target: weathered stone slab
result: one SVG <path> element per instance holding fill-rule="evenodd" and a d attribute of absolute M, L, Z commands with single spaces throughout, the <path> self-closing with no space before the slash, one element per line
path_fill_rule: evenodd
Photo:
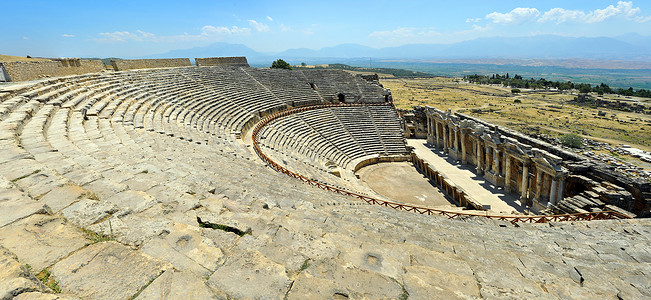
<path fill-rule="evenodd" d="M 157 203 L 156 199 L 150 195 L 144 192 L 132 190 L 126 190 L 103 200 L 111 203 L 115 205 L 121 209 L 126 211 L 130 210 L 137 213 L 143 211 Z"/>
<path fill-rule="evenodd" d="M 69 184 L 54 189 L 42 197 L 39 201 L 46 204 L 51 208 L 53 212 L 57 212 L 75 202 L 79 200 L 86 192 L 84 189 L 76 185 Z"/>
<path fill-rule="evenodd" d="M 186 272 L 178 271 L 171 269 L 166 271 L 149 285 L 136 299 L 211 299 L 225 299 L 228 297 L 225 293 L 213 290 L 206 285 L 205 279 L 193 274 Z"/>
<path fill-rule="evenodd" d="M 124 184 L 118 183 L 102 178 L 89 183 L 82 186 L 92 191 L 101 199 L 105 199 L 113 196 L 118 193 L 127 190 L 128 186 Z"/>
<path fill-rule="evenodd" d="M 0 174 L 4 175 L 7 179 L 12 181 L 29 176 L 33 174 L 41 171 L 42 165 L 33 159 L 15 159 L 0 165 Z"/>
<path fill-rule="evenodd" d="M 83 186 L 91 183 L 102 178 L 101 174 L 85 169 L 80 168 L 75 165 L 71 168 L 66 165 L 65 169 L 57 168 L 57 171 L 61 172 L 66 175 L 64 176 L 71 181 L 81 186 Z"/>
<path fill-rule="evenodd" d="M 35 272 L 39 272 L 87 244 L 88 242 L 84 235 L 78 228 L 67 223 L 65 219 L 61 217 L 39 214 L 35 214 L 4 227 L 0 229 L 0 244 L 4 245 L 19 256 L 21 262 L 30 264 Z"/>
<path fill-rule="evenodd" d="M 356 299 L 378 298 L 391 299 L 397 299 L 401 297 L 404 292 L 396 280 L 377 273 L 346 266 L 335 260 L 329 260 L 313 264 L 303 271 L 295 281 L 289 294 L 289 299 L 301 299 L 305 295 L 311 295 L 306 298 L 317 298 L 321 299 L 328 298 L 343 299 L 347 298 Z"/>
<path fill-rule="evenodd" d="M 63 215 L 74 224 L 84 227 L 87 227 L 102 220 L 119 211 L 119 208 L 113 204 L 106 202 L 87 199 L 83 199 L 62 210 Z"/>
<path fill-rule="evenodd" d="M 54 189 L 62 186 L 68 182 L 65 178 L 63 178 L 54 172 L 50 170 L 44 170 L 37 173 L 16 181 L 15 185 L 17 185 L 29 193 L 33 197 L 36 199 Z"/>
<path fill-rule="evenodd" d="M 22 192 L 16 189 L 10 189 L 6 190 L 0 190 L 0 228 L 15 221 L 37 213 L 48 213 L 49 208 L 42 203 L 40 203 L 30 198 Z"/>
<path fill-rule="evenodd" d="M 480 298 L 479 288 L 477 280 L 472 276 L 454 274 L 454 273 L 445 272 L 435 268 L 420 266 L 410 266 L 405 268 L 406 272 L 403 277 L 403 281 L 410 298 L 419 299 L 441 299 L 464 298 Z"/>
<path fill-rule="evenodd" d="M 73 295 L 65 294 L 53 294 L 37 292 L 26 292 L 28 293 L 23 293 L 13 298 L 13 300 L 77 300 L 82 298 Z"/>
<path fill-rule="evenodd" d="M 0 300 L 10 299 L 22 293 L 35 291 L 42 292 L 47 292 L 49 289 L 42 284 L 38 279 L 31 275 L 24 265 L 19 262 L 16 256 L 4 247 L 0 246 Z"/>
<path fill-rule="evenodd" d="M 166 270 L 172 267 L 168 264 L 160 261 L 138 251 L 131 249 L 116 242 L 105 242 L 92 245 L 76 252 L 70 256 L 54 265 L 51 269 L 52 274 L 59 283 L 63 292 L 73 293 L 83 298 L 96 299 L 126 299 L 136 295 L 139 291 L 143 289 Z"/>
<path fill-rule="evenodd" d="M 114 236 L 120 243 L 129 245 L 135 247 L 140 247 L 146 241 L 155 236 L 162 234 L 170 226 L 172 222 L 160 216 L 152 217 L 142 214 L 133 214 L 121 211 L 116 214 L 98 223 L 88 226 L 88 229 L 108 235 Z"/>
<path fill-rule="evenodd" d="M 283 298 L 290 286 L 291 282 L 287 276 L 285 267 L 269 260 L 260 253 L 256 251 L 247 251 L 231 255 L 224 265 L 218 268 L 216 272 L 211 276 L 208 282 L 209 286 L 222 290 L 232 297 L 253 299 L 254 298 L 267 298 L 276 299 Z"/>
<path fill-rule="evenodd" d="M 141 249 L 143 252 L 171 263 L 178 269 L 191 271 L 200 276 L 209 276 L 223 261 L 223 253 L 212 240 L 202 236 L 202 231 L 199 227 L 182 224 L 174 224 L 169 230 L 162 234 L 149 240 Z"/>

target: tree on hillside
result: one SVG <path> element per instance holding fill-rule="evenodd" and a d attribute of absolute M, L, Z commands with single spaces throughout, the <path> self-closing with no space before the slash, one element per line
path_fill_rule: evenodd
<path fill-rule="evenodd" d="M 282 69 L 292 70 L 292 69 L 291 65 L 282 59 L 277 59 L 277 60 L 272 62 L 271 68 L 275 68 Z"/>
<path fill-rule="evenodd" d="M 583 146 L 583 138 L 579 135 L 574 133 L 570 133 L 568 134 L 562 135 L 559 139 L 560 143 L 565 146 L 575 148 L 582 148 Z"/>

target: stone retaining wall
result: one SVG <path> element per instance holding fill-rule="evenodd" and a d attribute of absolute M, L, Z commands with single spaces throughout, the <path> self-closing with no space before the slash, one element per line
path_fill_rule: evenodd
<path fill-rule="evenodd" d="M 247 61 L 246 57 L 211 57 L 207 58 L 195 58 L 196 66 L 232 66 L 245 67 L 249 67 L 248 61 Z"/>
<path fill-rule="evenodd" d="M 1 77 L 4 77 L 4 81 L 28 81 L 42 78 L 75 75 L 100 72 L 105 69 L 103 63 L 99 60 L 85 60 L 74 58 L 72 59 L 61 59 L 49 61 L 12 62 L 6 62 L 0 63 L 1 67 L 4 71 Z"/>
<path fill-rule="evenodd" d="M 483 206 L 470 197 L 462 188 L 452 184 L 447 181 L 445 176 L 414 153 L 411 153 L 411 161 L 417 170 L 427 177 L 431 181 L 442 191 L 461 207 L 466 207 L 477 210 L 486 210 Z"/>
<path fill-rule="evenodd" d="M 122 60 L 118 60 L 110 61 L 115 71 L 119 71 L 135 69 L 161 68 L 176 67 L 182 67 L 191 66 L 190 59 L 188 58 L 172 58 L 168 59 L 142 59 Z"/>

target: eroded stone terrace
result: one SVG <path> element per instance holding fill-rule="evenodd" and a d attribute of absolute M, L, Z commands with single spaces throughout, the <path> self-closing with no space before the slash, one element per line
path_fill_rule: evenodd
<path fill-rule="evenodd" d="M 158 299 L 163 298 L 374 298 L 602 298 L 643 299 L 651 297 L 648 219 L 550 224 L 513 224 L 479 219 L 456 220 L 413 214 L 367 204 L 305 185 L 265 166 L 238 138 L 264 114 L 288 107 L 334 100 L 340 95 L 363 102 L 382 102 L 387 91 L 344 73 L 319 71 L 298 73 L 245 68 L 193 67 L 82 75 L 0 88 L 0 298 Z M 45 270 L 51 275 L 47 287 L 33 276 Z"/>

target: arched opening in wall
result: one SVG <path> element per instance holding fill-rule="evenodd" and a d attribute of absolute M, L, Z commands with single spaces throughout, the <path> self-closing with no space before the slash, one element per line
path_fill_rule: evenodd
<path fill-rule="evenodd" d="M 385 102 L 390 102 L 389 97 L 389 95 L 385 95 L 384 98 L 385 98 Z"/>
<path fill-rule="evenodd" d="M 338 93 L 340 94 L 337 94 L 338 101 L 342 103 L 346 102 L 345 101 L 345 95 L 342 93 Z"/>

